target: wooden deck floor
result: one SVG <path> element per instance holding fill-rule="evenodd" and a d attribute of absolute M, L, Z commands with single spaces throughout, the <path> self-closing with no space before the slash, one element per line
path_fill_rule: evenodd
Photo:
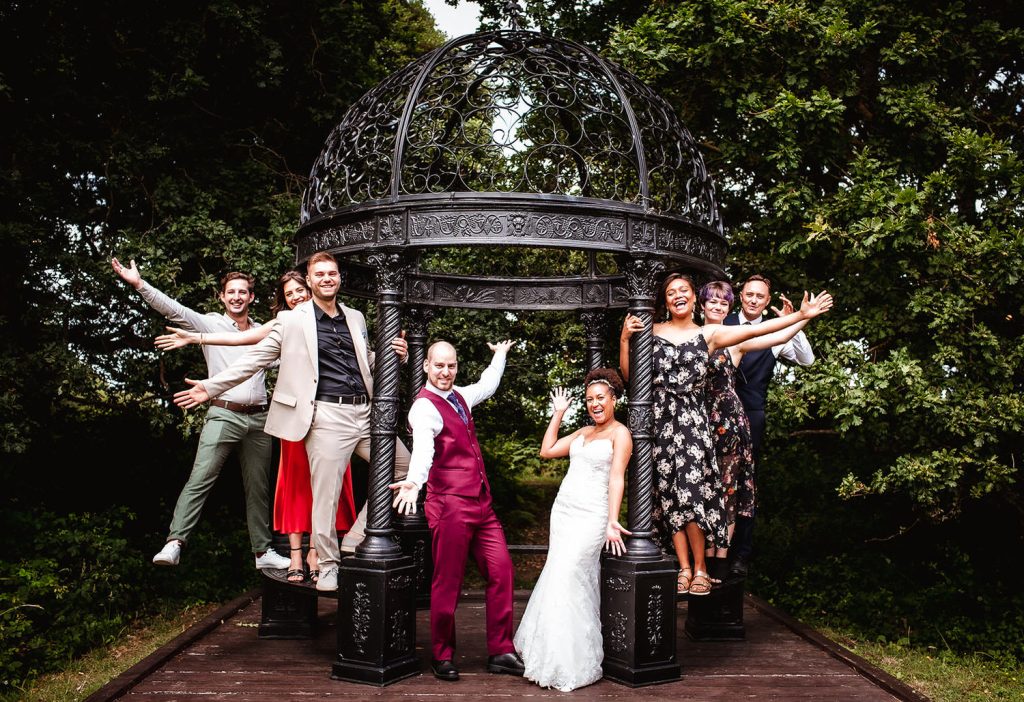
<path fill-rule="evenodd" d="M 422 674 L 381 688 L 335 681 L 328 677 L 335 654 L 335 599 L 319 599 L 320 631 L 312 640 L 261 640 L 256 637 L 261 608 L 258 590 L 221 609 L 88 698 L 88 702 L 119 700 L 135 702 L 165 702 L 202 699 L 262 702 L 311 699 L 352 700 L 368 699 L 436 702 L 442 698 L 465 700 L 572 698 L 573 702 L 642 699 L 649 701 L 751 700 L 926 700 L 905 685 L 762 602 L 748 596 L 745 608 L 746 640 L 737 642 L 693 642 L 683 632 L 686 603 L 679 602 L 678 654 L 683 674 L 679 681 L 634 689 L 605 680 L 567 694 L 541 688 L 518 677 L 487 674 L 483 629 L 484 604 L 479 593 L 468 593 L 458 608 L 459 655 L 456 661 L 462 680 L 451 684 L 436 680 L 429 671 L 428 612 L 420 611 L 417 620 L 417 648 L 423 665 Z M 522 614 L 529 594 L 523 591 L 516 596 L 516 623 Z"/>

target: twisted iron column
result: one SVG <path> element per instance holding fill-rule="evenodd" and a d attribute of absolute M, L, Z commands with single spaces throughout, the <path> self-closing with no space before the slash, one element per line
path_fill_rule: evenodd
<path fill-rule="evenodd" d="M 369 255 L 368 260 L 376 269 L 377 296 L 377 313 L 374 343 L 375 359 L 371 422 L 371 460 L 366 537 L 357 548 L 357 554 L 378 558 L 401 555 L 401 550 L 393 537 L 391 504 L 392 494 L 387 485 L 393 482 L 397 420 L 399 409 L 400 360 L 391 347 L 392 340 L 400 334 L 403 279 L 408 267 L 401 254 L 393 252 L 382 252 Z"/>
<path fill-rule="evenodd" d="M 409 307 L 407 334 L 406 338 L 409 344 L 409 363 L 408 394 L 410 399 L 415 397 L 425 384 L 423 365 L 425 358 L 429 324 L 435 316 L 435 312 L 432 308 L 420 307 Z"/>
<path fill-rule="evenodd" d="M 631 337 L 629 346 L 628 425 L 633 437 L 633 453 L 629 464 L 628 517 L 627 529 L 634 534 L 627 540 L 628 560 L 643 560 L 661 558 L 661 551 L 654 541 L 653 521 L 654 479 L 653 440 L 653 341 L 652 324 L 654 308 L 654 290 L 665 268 L 663 263 L 643 257 L 629 259 L 625 267 L 627 285 L 629 292 L 629 313 L 644 320 L 644 329 Z"/>
<path fill-rule="evenodd" d="M 599 310 L 580 312 L 580 319 L 583 325 L 586 339 L 586 364 L 588 372 L 602 366 L 602 351 L 604 340 L 606 312 Z"/>
<path fill-rule="evenodd" d="M 395 529 L 403 552 L 412 558 L 415 571 L 414 585 L 417 608 L 429 607 L 430 600 L 430 587 L 433 569 L 431 534 L 424 515 L 426 489 L 423 485 L 419 494 L 416 513 L 411 515 L 400 515 L 396 517 Z M 409 347 L 408 371 L 408 395 L 411 403 L 425 384 L 423 365 L 425 358 L 429 324 L 436 313 L 432 308 L 412 306 L 408 309 L 406 337 Z"/>
<path fill-rule="evenodd" d="M 626 539 L 627 553 L 621 557 L 607 556 L 602 561 L 601 584 L 601 615 L 604 650 L 603 670 L 606 678 L 634 687 L 679 679 L 680 667 L 676 657 L 676 601 L 675 586 L 676 562 L 664 556 L 653 538 L 654 477 L 652 419 L 653 377 L 653 337 L 650 323 L 653 313 L 653 292 L 664 265 L 649 257 L 637 256 L 622 262 L 630 297 L 629 312 L 645 320 L 644 331 L 632 335 L 630 343 L 629 416 L 628 423 L 633 439 L 633 450 L 628 473 L 628 529 L 633 535 Z"/>
<path fill-rule="evenodd" d="M 370 477 L 366 536 L 354 555 L 343 559 L 340 570 L 337 615 L 337 656 L 332 668 L 331 678 L 382 686 L 419 673 L 420 664 L 415 652 L 416 630 L 416 610 L 413 560 L 402 553 L 391 526 L 391 492 L 387 487 L 393 479 L 396 441 L 395 433 L 399 399 L 400 362 L 390 343 L 400 332 L 401 289 L 406 266 L 400 254 L 385 250 L 367 257 L 377 271 L 377 316 L 375 339 L 374 388 L 370 423 L 371 445 Z"/>

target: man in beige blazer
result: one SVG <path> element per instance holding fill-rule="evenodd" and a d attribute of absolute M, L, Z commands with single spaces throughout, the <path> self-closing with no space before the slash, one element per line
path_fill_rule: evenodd
<path fill-rule="evenodd" d="M 303 441 L 309 458 L 313 499 L 312 536 L 319 555 L 320 576 L 315 587 L 324 591 L 336 590 L 340 553 L 335 526 L 335 517 L 344 473 L 353 453 L 370 460 L 370 422 L 374 356 L 369 346 L 364 315 L 336 301 L 341 279 L 337 263 L 332 255 L 322 251 L 308 259 L 306 279 L 314 298 L 276 316 L 266 337 L 242 357 L 217 374 L 202 381 L 186 380 L 192 387 L 175 394 L 175 404 L 185 408 L 195 407 L 280 360 L 280 366 L 264 431 L 288 441 Z M 402 442 L 396 440 L 395 479 L 406 477 L 410 454 Z M 361 540 L 365 528 L 366 508 L 365 504 L 350 534 Z M 392 343 L 392 348 L 403 362 L 407 355 L 407 343 L 399 336 Z"/>

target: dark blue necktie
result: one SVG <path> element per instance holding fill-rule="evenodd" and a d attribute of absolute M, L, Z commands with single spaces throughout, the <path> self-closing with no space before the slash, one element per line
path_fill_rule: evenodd
<path fill-rule="evenodd" d="M 468 425 L 468 416 L 462 404 L 459 400 L 456 394 L 453 392 L 447 396 L 447 398 L 455 408 L 463 422 Z"/>

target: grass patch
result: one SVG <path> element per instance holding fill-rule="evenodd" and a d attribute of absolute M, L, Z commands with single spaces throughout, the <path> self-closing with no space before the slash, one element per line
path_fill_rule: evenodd
<path fill-rule="evenodd" d="M 902 643 L 878 643 L 855 639 L 845 632 L 822 626 L 818 631 L 937 702 L 988 702 L 992 700 L 1024 700 L 1024 665 L 1010 660 L 999 661 L 980 654 L 959 655 L 930 647 L 921 650 Z"/>
<path fill-rule="evenodd" d="M 32 682 L 27 689 L 13 692 L 0 698 L 4 702 L 19 700 L 27 702 L 73 702 L 82 700 L 208 615 L 219 607 L 219 603 L 192 605 L 179 613 L 156 617 L 134 624 L 112 645 L 92 651 L 77 660 L 71 661 L 65 669 L 59 672 L 43 675 Z"/>

